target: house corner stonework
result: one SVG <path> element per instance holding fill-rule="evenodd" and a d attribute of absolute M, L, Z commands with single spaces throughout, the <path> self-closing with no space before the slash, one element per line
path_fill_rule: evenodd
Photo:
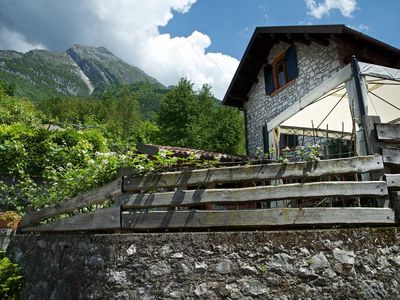
<path fill-rule="evenodd" d="M 336 43 L 331 40 L 328 46 L 324 46 L 313 42 L 309 45 L 305 45 L 297 42 L 293 43 L 297 51 L 297 56 L 299 76 L 280 90 L 275 92 L 271 95 L 267 96 L 265 92 L 265 83 L 262 68 L 258 75 L 258 82 L 253 85 L 248 94 L 248 100 L 243 107 L 247 113 L 247 134 L 249 155 L 253 156 L 257 153 L 257 148 L 263 148 L 262 126 L 282 112 L 297 100 L 305 95 L 331 76 L 339 70 L 341 66 Z M 285 52 L 290 45 L 284 42 L 280 42 L 271 49 L 268 58 L 268 63 L 271 63 L 276 57 Z"/>

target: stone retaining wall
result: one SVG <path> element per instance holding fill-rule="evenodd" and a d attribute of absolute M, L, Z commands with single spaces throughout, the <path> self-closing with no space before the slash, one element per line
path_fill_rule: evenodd
<path fill-rule="evenodd" d="M 15 235 L 8 249 L 9 255 L 22 266 L 26 279 L 21 299 L 253 299 L 400 299 L 400 233 L 397 228 L 351 229 L 258 232 L 174 233 L 146 234 L 81 234 Z"/>

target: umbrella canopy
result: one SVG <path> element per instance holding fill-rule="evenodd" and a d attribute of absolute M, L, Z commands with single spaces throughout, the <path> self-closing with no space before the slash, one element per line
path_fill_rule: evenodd
<path fill-rule="evenodd" d="M 302 98 L 288 109 L 291 113 L 286 112 L 286 116 L 290 115 L 287 119 L 281 120 L 280 125 L 298 127 L 325 129 L 336 131 L 352 132 L 353 128 L 358 129 L 353 123 L 348 96 L 348 92 L 344 83 L 353 77 L 343 76 L 343 80 L 339 80 L 335 79 L 338 84 L 333 88 L 330 84 L 324 86 L 330 86 L 330 90 L 313 91 L 309 93 L 317 95 L 316 99 L 310 99 L 307 94 L 308 105 L 302 105 Z M 367 114 L 379 116 L 382 122 L 388 123 L 393 122 L 400 122 L 400 70 L 369 64 L 363 63 L 359 63 L 360 73 L 367 85 Z M 277 125 L 276 119 L 279 120 L 279 116 L 273 120 Z M 268 127 L 270 131 L 274 128 Z M 344 67 L 349 69 L 349 66 Z"/>

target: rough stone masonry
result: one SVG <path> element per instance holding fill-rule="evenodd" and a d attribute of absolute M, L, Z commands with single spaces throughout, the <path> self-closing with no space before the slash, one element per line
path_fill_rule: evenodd
<path fill-rule="evenodd" d="M 187 233 L 66 234 L 55 234 L 15 235 L 8 249 L 8 254 L 22 266 L 25 277 L 22 299 L 280 299 L 400 299 L 400 233 L 398 228 L 358 228 L 321 230 Z"/>
<path fill-rule="evenodd" d="M 248 95 L 249 100 L 244 105 L 248 117 L 247 124 L 247 133 L 249 152 L 250 156 L 257 154 L 257 148 L 263 148 L 262 126 L 271 120 L 285 110 L 294 103 L 334 74 L 340 69 L 340 63 L 337 46 L 336 42 L 330 42 L 329 46 L 325 47 L 314 43 L 310 46 L 303 45 L 299 43 L 294 43 L 297 50 L 297 54 L 299 74 L 298 77 L 281 90 L 268 97 L 265 92 L 265 85 L 263 69 L 260 70 L 257 83 L 253 85 Z M 271 63 L 278 55 L 283 53 L 290 45 L 282 42 L 273 47 L 268 57 L 268 62 Z"/>

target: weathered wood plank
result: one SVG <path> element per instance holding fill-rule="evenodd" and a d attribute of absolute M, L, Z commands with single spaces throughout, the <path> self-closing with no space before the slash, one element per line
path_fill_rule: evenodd
<path fill-rule="evenodd" d="M 380 141 L 385 142 L 396 143 L 400 143 L 400 124 L 376 123 L 378 124 L 375 124 L 377 136 Z"/>
<path fill-rule="evenodd" d="M 66 213 L 95 204 L 98 204 L 108 199 L 111 199 L 118 196 L 122 194 L 122 179 L 118 179 L 104 186 L 88 192 L 65 201 L 58 204 L 54 206 L 45 208 L 38 211 L 33 212 L 23 217 L 21 221 L 20 228 L 28 227 L 39 223 L 44 219 L 53 217 L 57 215 Z"/>
<path fill-rule="evenodd" d="M 383 162 L 389 164 L 394 164 L 399 165 L 400 163 L 400 149 L 396 148 L 392 148 L 384 147 L 383 146 L 382 151 Z"/>
<path fill-rule="evenodd" d="M 261 186 L 255 187 L 230 189 L 180 190 L 172 192 L 142 194 L 127 194 L 122 202 L 122 209 L 143 207 L 147 208 L 158 207 L 188 206 L 209 203 L 231 203 L 252 201 L 271 200 L 297 198 L 305 198 L 335 196 L 363 196 L 367 195 L 376 196 L 383 196 L 388 195 L 387 185 L 385 181 L 367 181 L 363 182 L 319 182 L 300 184 L 288 184 L 273 186 Z"/>
<path fill-rule="evenodd" d="M 348 158 L 284 164 L 276 163 L 265 165 L 255 165 L 205 169 L 179 172 L 170 172 L 141 176 L 131 176 L 124 179 L 123 190 L 130 192 L 145 190 L 150 190 L 162 188 L 177 187 L 188 185 L 205 185 L 213 183 L 232 182 L 255 180 L 268 180 L 284 178 L 307 177 L 315 177 L 335 174 L 354 173 L 383 170 L 383 164 L 381 156 L 366 156 L 358 157 Z"/>
<path fill-rule="evenodd" d="M 298 225 L 329 224 L 395 224 L 393 209 L 387 208 L 306 208 L 302 209 L 294 208 L 284 208 L 282 209 L 238 210 L 222 211 L 177 211 L 157 212 L 153 211 L 145 212 L 123 212 L 121 218 L 121 222 L 122 229 L 140 230 L 163 229 L 216 228 L 258 227 L 267 226 Z"/>
<path fill-rule="evenodd" d="M 377 139 L 377 136 L 375 127 L 375 123 L 379 123 L 381 120 L 379 116 L 363 116 L 364 127 L 365 135 L 366 133 L 367 144 L 368 150 L 367 148 L 367 153 L 370 154 L 379 154 L 380 152 L 380 144 Z"/>
<path fill-rule="evenodd" d="M 117 230 L 121 228 L 121 207 L 110 207 L 83 214 L 78 215 L 60 220 L 37 226 L 33 227 L 22 228 L 21 231 L 23 233 L 34 232 L 56 232 L 79 231 L 104 230 Z"/>
<path fill-rule="evenodd" d="M 397 224 L 400 224 L 400 192 L 398 191 L 392 191 L 389 193 L 390 197 L 391 206 L 395 213 L 395 220 Z"/>
<path fill-rule="evenodd" d="M 387 183 L 388 188 L 391 190 L 400 190 L 400 174 L 385 174 L 385 179 Z"/>

